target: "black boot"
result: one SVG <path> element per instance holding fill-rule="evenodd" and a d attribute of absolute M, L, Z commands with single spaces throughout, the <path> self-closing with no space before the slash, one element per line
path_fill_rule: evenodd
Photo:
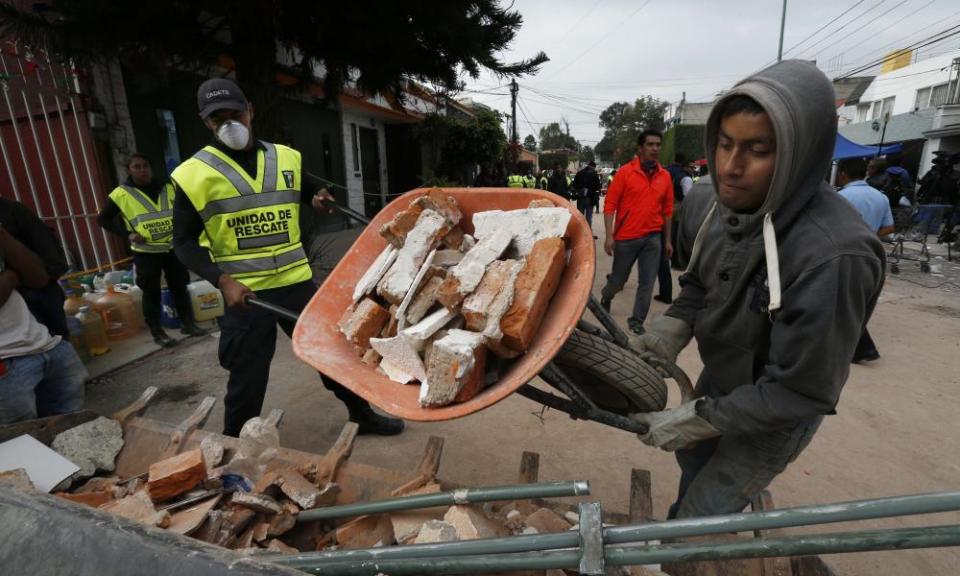
<path fill-rule="evenodd" d="M 165 348 L 169 348 L 176 345 L 177 341 L 169 336 L 162 328 L 151 328 L 151 334 L 156 344 Z"/>
<path fill-rule="evenodd" d="M 180 333 L 189 336 L 202 336 L 208 334 L 208 331 L 204 329 L 199 327 L 195 322 L 191 321 L 184 321 L 181 326 Z"/>
<path fill-rule="evenodd" d="M 358 433 L 361 435 L 370 434 L 385 436 L 399 435 L 404 429 L 404 420 L 389 417 L 379 414 L 373 410 L 369 403 L 364 402 L 349 406 L 348 405 L 349 419 L 359 425 Z"/>

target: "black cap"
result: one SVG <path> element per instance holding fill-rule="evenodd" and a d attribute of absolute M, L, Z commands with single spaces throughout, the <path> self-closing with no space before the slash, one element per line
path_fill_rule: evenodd
<path fill-rule="evenodd" d="M 223 78 L 213 78 L 203 82 L 198 89 L 197 96 L 198 109 L 201 117 L 205 119 L 217 110 L 228 109 L 228 110 L 245 111 L 248 104 L 247 100 L 241 89 L 231 80 Z"/>

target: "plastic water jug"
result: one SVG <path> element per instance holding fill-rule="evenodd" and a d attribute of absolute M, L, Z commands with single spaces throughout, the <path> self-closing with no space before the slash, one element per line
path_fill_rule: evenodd
<path fill-rule="evenodd" d="M 224 315 L 224 300 L 221 292 L 209 282 L 205 280 L 199 280 L 189 284 L 187 288 L 190 297 L 194 320 L 200 322 L 211 320 Z"/>
<path fill-rule="evenodd" d="M 119 339 L 131 336 L 143 327 L 139 319 L 140 314 L 136 309 L 132 298 L 128 295 L 118 292 L 111 283 L 107 288 L 106 293 L 97 300 L 104 323 L 104 328 L 109 339 Z"/>
<path fill-rule="evenodd" d="M 83 340 L 86 346 L 87 350 L 91 356 L 98 356 L 109 352 L 107 336 L 100 315 L 92 311 L 89 306 L 82 306 L 79 313 L 74 317 L 82 323 Z"/>
<path fill-rule="evenodd" d="M 84 330 L 83 323 L 73 314 L 66 315 L 66 322 L 69 333 L 69 340 L 77 354 L 83 362 L 87 362 L 91 358 L 84 339 Z"/>
<path fill-rule="evenodd" d="M 161 323 L 164 328 L 175 329 L 181 326 L 174 300 L 168 287 L 165 286 L 161 288 Z"/>
<path fill-rule="evenodd" d="M 113 286 L 117 292 L 125 294 L 131 297 L 138 321 L 138 326 L 142 328 L 145 324 L 142 305 L 143 297 L 143 292 L 141 288 L 133 284 L 119 283 Z"/>
<path fill-rule="evenodd" d="M 66 297 L 63 305 L 65 314 L 69 318 L 74 316 L 79 313 L 81 307 L 89 304 L 75 291 L 75 290 L 68 288 L 64 290 Z"/>

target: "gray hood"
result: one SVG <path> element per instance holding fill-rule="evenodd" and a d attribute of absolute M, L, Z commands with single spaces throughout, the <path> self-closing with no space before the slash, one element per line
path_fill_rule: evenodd
<path fill-rule="evenodd" d="M 741 81 L 715 103 L 707 123 L 705 148 L 711 174 L 716 174 L 715 157 L 723 105 L 732 97 L 740 95 L 749 96 L 759 103 L 771 118 L 777 142 L 776 165 L 769 193 L 761 208 L 752 214 L 736 213 L 716 201 L 697 236 L 691 257 L 690 266 L 694 265 L 700 251 L 701 238 L 713 217 L 719 217 L 728 232 L 750 237 L 762 229 L 771 296 L 770 312 L 780 309 L 780 284 L 776 237 L 776 231 L 785 229 L 820 188 L 830 189 L 824 178 L 829 172 L 836 138 L 837 126 L 835 95 L 832 84 L 814 64 L 799 60 L 787 60 L 779 63 Z M 718 183 L 715 176 L 713 186 L 716 195 Z"/>

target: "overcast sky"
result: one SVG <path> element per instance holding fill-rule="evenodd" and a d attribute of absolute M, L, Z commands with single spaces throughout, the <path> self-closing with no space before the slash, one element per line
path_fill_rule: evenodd
<path fill-rule="evenodd" d="M 521 139 L 547 123 L 567 118 L 573 136 L 591 147 L 603 136 L 597 122 L 599 112 L 614 101 L 631 101 L 645 94 L 674 102 L 680 100 L 685 90 L 688 101 L 709 101 L 719 91 L 776 59 L 782 3 L 775 0 L 516 0 L 513 7 L 524 16 L 524 23 L 509 52 L 503 55 L 507 61 L 528 57 L 543 49 L 551 59 L 536 76 L 519 78 L 519 130 Z M 789 0 L 784 43 L 785 57 L 813 59 L 832 77 L 883 56 L 891 50 L 908 45 L 960 23 L 960 1 L 947 0 Z M 508 113 L 510 100 L 504 83 L 488 74 L 475 81 L 469 79 L 467 96 Z M 960 48 L 960 35 L 921 50 L 921 54 L 940 53 Z M 849 9 L 847 13 L 813 37 L 806 38 Z"/>

